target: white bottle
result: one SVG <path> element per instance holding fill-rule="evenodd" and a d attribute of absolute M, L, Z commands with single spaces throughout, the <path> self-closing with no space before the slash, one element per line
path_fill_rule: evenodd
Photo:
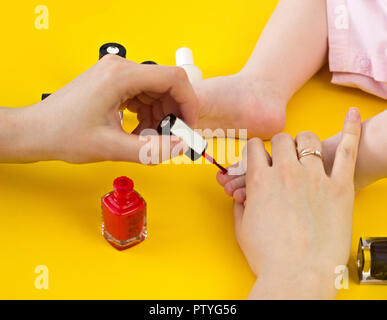
<path fill-rule="evenodd" d="M 204 79 L 201 71 L 198 67 L 194 65 L 193 58 L 192 50 L 186 47 L 181 47 L 183 48 L 179 48 L 176 52 L 176 66 L 182 67 L 186 72 L 191 83 Z"/>

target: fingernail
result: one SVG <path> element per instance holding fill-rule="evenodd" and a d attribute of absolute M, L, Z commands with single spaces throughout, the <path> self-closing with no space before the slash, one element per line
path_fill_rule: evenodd
<path fill-rule="evenodd" d="M 348 112 L 346 116 L 346 120 L 352 122 L 357 122 L 361 120 L 361 118 L 359 110 L 356 108 L 351 108 Z"/>

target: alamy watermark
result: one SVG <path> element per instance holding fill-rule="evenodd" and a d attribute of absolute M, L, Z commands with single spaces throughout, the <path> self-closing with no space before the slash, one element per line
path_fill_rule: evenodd
<path fill-rule="evenodd" d="M 338 275 L 335 279 L 335 287 L 337 290 L 348 289 L 349 289 L 349 271 L 347 266 L 343 265 L 340 265 L 335 268 L 334 272 Z"/>
<path fill-rule="evenodd" d="M 197 141 L 194 139 L 200 139 L 205 136 L 207 140 L 216 138 L 216 152 L 214 149 L 214 144 L 209 144 L 206 152 L 214 157 L 219 164 L 223 165 L 227 163 L 236 164 L 232 167 L 229 167 L 229 175 L 239 175 L 244 174 L 246 169 L 241 160 L 243 152 L 243 140 L 247 140 L 247 129 L 230 129 L 224 130 L 219 128 L 215 130 L 209 129 L 196 129 L 195 131 L 199 135 L 186 135 L 185 141 L 181 141 L 177 136 L 171 135 L 159 135 L 157 131 L 153 129 L 146 129 L 141 132 L 139 136 L 140 141 L 145 142 L 139 152 L 139 161 L 146 165 L 163 163 L 166 164 L 192 164 L 192 161 L 189 157 L 177 157 L 186 151 L 189 145 L 195 145 Z M 193 162 L 195 164 L 201 164 L 205 163 L 204 157 Z"/>
<path fill-rule="evenodd" d="M 39 275 L 37 276 L 36 277 L 34 283 L 36 289 L 40 290 L 45 289 L 43 290 L 48 290 L 49 288 L 49 271 L 47 266 L 43 265 L 38 265 L 37 267 L 36 265 L 34 272 Z"/>
<path fill-rule="evenodd" d="M 43 5 L 40 5 L 36 6 L 34 11 L 37 16 L 36 16 L 34 24 L 36 29 L 40 30 L 49 28 L 49 11 L 47 6 Z"/>

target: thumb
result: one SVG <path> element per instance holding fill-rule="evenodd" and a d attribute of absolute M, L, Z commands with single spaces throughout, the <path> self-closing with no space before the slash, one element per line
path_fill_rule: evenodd
<path fill-rule="evenodd" d="M 346 116 L 340 142 L 337 148 L 333 167 L 331 177 L 336 178 L 353 181 L 357 158 L 359 143 L 361 135 L 361 118 L 359 110 L 355 108 L 351 108 L 348 112 Z"/>
<path fill-rule="evenodd" d="M 129 134 L 123 131 L 111 131 L 108 135 L 109 153 L 108 151 L 110 161 L 124 161 L 135 162 L 147 165 L 155 165 L 172 158 L 180 155 L 185 151 L 186 147 L 184 143 L 180 139 L 175 136 L 159 136 L 156 131 L 152 129 L 142 130 L 141 135 Z"/>

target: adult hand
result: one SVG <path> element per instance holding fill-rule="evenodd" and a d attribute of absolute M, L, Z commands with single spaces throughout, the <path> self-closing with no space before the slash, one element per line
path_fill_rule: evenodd
<path fill-rule="evenodd" d="M 306 132 L 298 135 L 294 141 L 288 134 L 279 134 L 272 139 L 272 161 L 269 161 L 262 140 L 252 139 L 248 142 L 244 159 L 247 163 L 246 180 L 246 205 L 234 201 L 235 227 L 236 237 L 253 271 L 258 277 L 249 298 L 260 298 L 288 299 L 303 298 L 315 299 L 324 298 L 333 298 L 336 293 L 334 283 L 336 267 L 348 264 L 351 242 L 352 218 L 354 195 L 354 171 L 361 130 L 360 114 L 357 109 L 351 109 L 347 115 L 340 143 L 338 147 L 332 172 L 330 176 L 325 173 L 323 162 L 319 157 L 311 155 L 298 159 L 297 150 L 309 149 L 321 151 L 321 141 L 312 133 Z"/>
<path fill-rule="evenodd" d="M 141 65 L 114 55 L 107 55 L 91 68 L 64 87 L 41 102 L 29 107 L 12 109 L 8 108 L 0 108 L 0 162 L 25 162 L 57 159 L 75 163 L 94 162 L 108 160 L 140 162 L 140 149 L 150 140 L 141 139 L 138 135 L 143 129 L 150 128 L 155 129 L 162 118 L 170 112 L 182 117 L 189 125 L 196 125 L 198 110 L 198 104 L 196 96 L 184 70 L 177 67 Z M 138 113 L 139 125 L 131 135 L 122 130 L 118 112 L 126 107 Z M 175 147 L 178 141 L 171 141 L 171 137 L 158 137 L 159 147 L 167 146 L 169 151 Z M 170 152 L 159 152 L 159 162 L 170 156 Z"/>

